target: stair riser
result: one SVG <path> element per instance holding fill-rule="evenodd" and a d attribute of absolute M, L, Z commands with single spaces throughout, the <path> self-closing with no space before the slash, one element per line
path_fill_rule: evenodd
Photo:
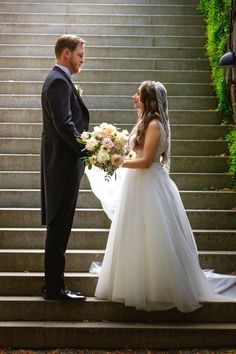
<path fill-rule="evenodd" d="M 199 323 L 218 322 L 223 322 L 234 323 L 235 319 L 233 313 L 235 310 L 235 304 L 230 303 L 220 304 L 211 304 L 207 303 L 200 309 L 197 312 L 185 314 L 179 312 L 175 310 L 167 311 L 150 312 L 144 311 L 138 311 L 131 307 L 124 307 L 122 304 L 103 301 L 93 301 L 89 300 L 82 303 L 71 302 L 45 301 L 39 298 L 25 298 L 21 299 L 9 299 L 8 301 L 0 300 L 0 321 L 12 321 L 10 320 L 33 321 L 37 318 L 38 321 L 80 321 L 84 320 L 91 321 L 102 321 L 100 320 L 123 322 L 125 321 L 129 323 L 138 322 L 155 321 L 156 323 L 169 322 L 174 323 L 179 322 L 192 323 L 201 322 Z"/>
<path fill-rule="evenodd" d="M 98 5 L 98 4 L 87 5 L 86 3 L 82 4 L 62 4 L 58 5 L 54 4 L 30 4 L 32 5 L 17 3 L 17 13 L 26 13 L 30 14 L 36 13 L 49 15 L 50 14 L 73 15 L 92 14 L 104 14 L 111 15 L 115 14 L 117 15 L 121 14 L 129 15 L 127 14 L 136 15 L 151 15 L 155 14 L 160 15 L 166 14 L 171 15 L 196 15 L 200 13 L 197 10 L 197 6 L 187 5 L 183 6 L 175 5 L 170 6 L 160 5 L 129 5 L 125 4 L 121 5 L 113 4 L 106 5 L 102 4 Z M 16 13 L 16 8 L 15 4 L 7 3 L 1 3 L 1 12 L 10 13 Z"/>
<path fill-rule="evenodd" d="M 231 175 L 223 174 L 185 174 L 187 173 L 179 174 L 173 174 L 172 172 L 171 177 L 177 185 L 179 189 L 186 190 L 208 190 L 212 188 L 215 189 L 222 189 L 226 187 L 231 185 L 232 181 Z M 0 184 L 2 188 L 8 189 L 12 189 L 16 188 L 23 189 L 31 188 L 36 189 L 40 188 L 40 177 L 39 172 L 6 172 L 0 171 Z M 81 189 L 89 189 L 90 187 L 89 183 L 85 175 L 81 182 Z"/>
<path fill-rule="evenodd" d="M 120 35 L 152 35 L 179 36 L 203 36 L 206 34 L 206 30 L 205 26 L 168 26 L 148 25 L 144 26 L 128 25 L 130 26 L 122 25 L 123 26 L 115 25 L 97 25 L 65 24 L 46 24 L 8 23 L 0 24 L 0 33 L 9 33 L 20 34 L 27 33 L 29 37 L 32 34 L 58 34 L 56 35 L 67 33 L 77 33 L 82 36 L 83 35 L 93 34 L 112 35 L 116 35 L 118 31 Z"/>
<path fill-rule="evenodd" d="M 228 157 L 189 157 L 173 156 L 171 160 L 171 172 L 181 172 L 212 173 L 216 172 L 217 173 L 221 172 L 222 173 L 228 170 Z M 40 168 L 40 159 L 38 155 L 1 155 L 0 166 L 0 170 L 5 171 L 38 171 Z"/>
<path fill-rule="evenodd" d="M 188 210 L 187 212 L 191 225 L 192 229 L 227 229 L 234 230 L 236 227 L 236 211 L 224 211 L 202 210 Z M 39 209 L 30 210 L 28 209 L 0 209 L 0 223 L 2 227 L 41 227 L 40 218 L 41 214 Z M 76 210 L 73 227 L 86 228 L 108 228 L 110 225 L 110 221 L 102 210 L 95 209 Z"/>
<path fill-rule="evenodd" d="M 107 328 L 93 327 L 86 329 L 76 328 L 75 326 L 68 328 L 62 325 L 55 328 L 49 328 L 44 326 L 44 321 L 41 327 L 39 323 L 35 328 L 30 325 L 23 327 L 14 327 L 14 324 L 6 328 L 0 328 L 0 334 L 1 338 L 0 345 L 3 347 L 11 347 L 38 348 L 40 343 L 40 348 L 66 348 L 95 348 L 104 349 L 137 348 L 177 349 L 203 347 L 203 348 L 224 347 L 230 347 L 235 345 L 236 329 L 228 330 L 223 329 L 219 330 L 207 328 L 199 328 L 196 332 L 196 328 L 186 330 L 180 326 L 180 328 L 171 329 L 163 327 L 158 330 L 147 328 L 135 328 L 130 330 L 125 327 L 117 328 Z"/>
<path fill-rule="evenodd" d="M 99 83 L 95 82 L 91 83 L 82 82 L 80 81 L 79 83 L 83 89 L 84 94 L 97 95 L 120 95 L 122 92 L 122 95 L 133 95 L 137 90 L 139 82 L 135 83 L 117 83 L 116 82 L 110 83 Z M 213 96 L 214 92 L 212 86 L 208 84 L 178 84 L 164 83 L 167 90 L 169 96 Z M 22 94 L 22 92 L 25 94 L 41 94 L 43 82 L 14 82 L 2 81 L 0 84 L 0 94 Z"/>
<path fill-rule="evenodd" d="M 183 201 L 185 208 L 188 209 L 229 209 L 236 208 L 236 192 L 223 192 L 219 193 L 215 192 L 181 192 L 181 197 Z M 23 190 L 19 190 L 9 191 L 1 189 L 0 192 L 0 207 L 31 207 L 35 208 L 40 207 L 40 191 Z M 91 191 L 81 191 L 77 203 L 77 208 L 101 208 L 100 202 Z"/>
<path fill-rule="evenodd" d="M 131 58 L 125 59 L 116 58 L 118 59 L 104 58 L 87 58 L 84 68 L 89 69 L 131 69 L 140 70 L 138 69 L 151 70 L 209 70 L 209 64 L 208 60 L 204 59 L 197 60 L 183 59 L 175 60 L 171 59 L 167 60 L 163 58 L 164 59 L 156 59 L 142 58 L 135 59 Z M 37 68 L 41 69 L 44 68 L 49 69 L 53 66 L 55 62 L 55 58 L 42 58 L 32 57 L 34 58 L 20 57 L 16 58 L 7 56 L 5 57 L 0 57 L 0 67 L 3 68 L 23 68 L 24 66 L 28 68 Z"/>
<path fill-rule="evenodd" d="M 177 111 L 169 110 L 169 114 L 170 120 L 172 124 L 184 124 L 188 125 L 195 124 L 219 124 L 221 121 L 220 115 L 215 111 Z M 41 123 L 42 119 L 42 112 L 40 108 L 30 109 L 4 108 L 0 108 L 0 122 L 19 123 Z M 96 110 L 90 109 L 90 119 L 92 123 L 99 123 L 103 121 L 110 122 L 115 124 L 123 122 L 125 115 L 127 123 L 132 123 L 137 121 L 137 113 L 133 110 Z"/>
<path fill-rule="evenodd" d="M 171 139 L 181 139 L 206 140 L 210 139 L 215 140 L 223 137 L 233 128 L 229 126 L 223 126 L 191 125 L 171 125 Z M 41 138 L 42 130 L 42 123 L 24 124 L 1 123 L 1 137 L 10 138 Z M 133 127 L 135 123 L 135 119 L 133 124 L 115 124 L 122 129 L 126 129 L 130 131 Z M 96 123 L 92 123 L 89 128 L 91 131 Z M 209 128 L 211 133 L 209 134 Z"/>
<path fill-rule="evenodd" d="M 168 5 L 175 5 L 173 4 L 180 5 L 198 5 L 198 1 L 196 0 L 165 0 L 165 4 Z M 129 4 L 148 4 L 163 5 L 163 0 L 129 0 Z M 54 3 L 56 4 L 61 3 L 65 3 L 65 0 L 41 0 L 40 3 Z M 102 3 L 105 4 L 117 4 L 117 0 L 103 0 Z M 89 0 L 90 5 L 91 4 L 100 4 L 102 0 Z M 69 4 L 77 4 L 77 0 L 67 0 L 68 5 Z M 119 4 L 127 4 L 127 0 L 119 0 Z M 30 0 L 30 3 L 37 3 L 40 1 L 38 0 Z M 15 0 L 7 0 L 8 3 L 15 2 L 17 1 Z"/>
<path fill-rule="evenodd" d="M 63 23 L 68 24 L 73 23 L 88 24 L 120 24 L 151 25 L 149 24 L 158 25 L 163 25 L 161 24 L 170 25 L 202 25 L 204 24 L 202 16 L 196 15 L 179 15 L 175 16 L 171 15 L 166 12 L 166 14 L 152 15 L 109 15 L 111 16 L 94 14 L 88 15 L 84 14 L 78 15 L 74 14 L 68 15 L 58 14 L 54 15 L 44 14 L 39 13 L 35 14 L 16 14 L 10 13 L 6 14 L 2 13 L 0 15 L 0 22 L 29 23 Z"/>
<path fill-rule="evenodd" d="M 93 70 L 82 70 L 79 76 L 79 81 L 108 81 L 110 82 L 114 81 L 121 82 L 132 81 L 137 82 L 141 82 L 145 80 L 154 80 L 163 82 L 192 83 L 210 83 L 210 72 L 206 71 L 175 71 L 171 72 L 161 71 L 156 70 L 154 71 L 146 70 L 148 71 L 137 71 L 135 70 L 131 71 L 119 70 L 115 71 L 111 70 Z M 0 72 L 1 80 L 26 80 L 30 81 L 34 80 L 41 81 L 45 79 L 48 74 L 48 70 L 40 69 L 21 69 L 23 70 L 16 69 L 12 69 L 0 68 Z M 189 109 L 195 109 L 190 107 Z M 202 109 L 200 106 L 198 109 Z"/>
<path fill-rule="evenodd" d="M 182 46 L 178 48 L 174 47 L 167 48 L 163 47 L 140 47 L 138 48 L 132 45 L 124 47 L 116 46 L 112 45 L 107 47 L 103 46 L 94 46 L 86 45 L 86 57 L 98 57 L 107 58 L 109 57 L 118 58 L 178 58 L 207 59 L 206 51 L 205 48 L 196 47 L 186 48 L 182 47 Z M 43 57 L 54 56 L 54 46 L 24 45 L 19 46 L 17 45 L 0 45 L 0 52 L 1 56 L 36 56 Z M 90 80 L 94 82 L 94 79 Z"/>
<path fill-rule="evenodd" d="M 45 229 L 36 229 L 25 231 L 20 230 L 22 229 L 1 229 L 1 249 L 44 249 L 45 245 Z M 197 245 L 199 251 L 205 250 L 218 251 L 236 251 L 236 232 L 201 232 L 195 231 L 194 234 Z M 96 230 L 86 231 L 80 230 L 78 231 L 72 230 L 67 249 L 105 249 L 108 235 L 108 231 Z"/>
<path fill-rule="evenodd" d="M 119 108 L 124 109 L 131 109 L 133 105 L 131 97 L 99 96 L 83 96 L 83 100 L 88 107 L 88 108 L 111 109 Z M 214 109 L 216 105 L 216 99 L 213 97 L 199 97 L 196 101 L 196 98 L 188 97 L 180 98 L 182 97 L 169 97 L 169 103 L 170 109 L 203 109 L 201 110 L 210 109 Z M 22 96 L 4 95 L 0 95 L 0 106 L 6 108 L 10 106 L 18 108 L 41 108 L 41 100 L 40 96 L 35 95 L 29 96 L 26 95 Z"/>
<path fill-rule="evenodd" d="M 0 272 L 44 272 L 44 252 L 43 250 L 38 253 L 32 253 L 34 252 L 29 250 L 26 252 L 19 252 L 6 253 L 0 252 Z M 200 263 L 202 269 L 215 269 L 216 272 L 221 273 L 230 273 L 235 270 L 236 259 L 236 255 L 230 255 L 226 253 L 222 255 L 214 254 L 209 254 L 199 255 Z M 66 256 L 66 272 L 88 272 L 90 266 L 92 262 L 98 262 L 102 261 L 103 257 L 103 253 L 81 253 L 72 253 L 69 251 L 67 251 Z"/>
<path fill-rule="evenodd" d="M 171 150 L 173 155 L 178 156 L 184 156 L 189 155 L 200 156 L 219 155 L 225 153 L 227 156 L 228 152 L 228 143 L 224 141 L 201 141 L 201 145 L 198 141 L 190 141 L 172 140 L 171 145 Z M 15 154 L 16 153 L 40 153 L 41 140 L 40 138 L 30 139 L 25 140 L 25 138 L 20 139 L 12 138 L 0 138 L 1 153 Z"/>
<path fill-rule="evenodd" d="M 187 37 L 180 36 L 174 37 L 142 36 L 122 36 L 88 35 L 84 35 L 83 37 L 89 45 L 102 46 L 137 46 L 148 47 L 152 46 L 159 47 L 191 47 L 193 40 L 195 47 L 203 47 L 206 42 L 206 38 L 201 36 L 202 37 L 193 37 L 185 36 Z M 33 44 L 37 43 L 37 45 L 43 44 L 50 45 L 52 50 L 56 42 L 58 36 L 50 36 L 45 38 L 45 35 L 41 36 L 36 35 L 35 42 L 33 37 L 21 36 L 16 36 L 12 35 L 8 42 L 6 38 L 3 42 L 0 35 L 0 42 L 10 44 L 17 44 L 19 39 L 19 44 Z M 21 56 L 21 48 L 19 47 L 18 51 Z M 51 66 L 51 62 L 48 64 Z M 5 36 L 3 34 L 3 39 Z"/>

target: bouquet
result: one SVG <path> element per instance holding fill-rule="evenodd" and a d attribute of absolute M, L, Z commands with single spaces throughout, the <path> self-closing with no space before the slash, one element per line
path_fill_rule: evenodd
<path fill-rule="evenodd" d="M 95 126 L 93 131 L 91 132 L 84 131 L 81 135 L 77 140 L 80 144 L 84 144 L 85 148 L 81 151 L 86 151 L 86 155 L 80 159 L 85 162 L 89 169 L 94 165 L 106 172 L 105 179 L 109 180 L 116 170 L 125 159 L 133 159 L 136 157 L 136 153 L 133 151 L 128 152 L 127 147 L 128 138 L 129 134 L 127 130 L 123 130 L 121 131 L 113 125 L 107 123 L 103 123 L 98 126 Z"/>

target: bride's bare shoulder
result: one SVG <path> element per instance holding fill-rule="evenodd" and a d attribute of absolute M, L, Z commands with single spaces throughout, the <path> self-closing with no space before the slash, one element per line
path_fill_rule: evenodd
<path fill-rule="evenodd" d="M 153 119 L 153 121 L 152 119 L 148 125 L 148 128 L 151 129 L 161 130 L 160 129 L 160 123 L 158 119 Z"/>

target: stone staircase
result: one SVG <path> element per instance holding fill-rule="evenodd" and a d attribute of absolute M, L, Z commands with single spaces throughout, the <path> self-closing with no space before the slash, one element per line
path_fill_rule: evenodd
<path fill-rule="evenodd" d="M 172 129 L 172 177 L 180 190 L 196 238 L 202 268 L 214 268 L 217 272 L 230 273 L 236 270 L 236 210 L 236 193 L 222 189 L 230 186 L 230 178 L 227 174 L 227 144 L 222 139 L 231 127 L 220 125 L 220 118 L 215 110 L 216 102 L 211 84 L 209 66 L 204 47 L 206 30 L 202 18 L 197 12 L 197 0 L 91 0 L 87 2 L 59 0 L 33 0 L 13 2 L 0 0 L 0 155 L 0 346 L 41 348 L 47 347 L 108 348 L 168 348 L 232 346 L 236 344 L 236 305 L 232 303 L 206 304 L 198 311 L 188 314 L 182 314 L 174 310 L 161 312 L 149 312 L 137 311 L 119 304 L 96 300 L 93 296 L 97 280 L 96 276 L 87 272 L 93 260 L 102 260 L 110 223 L 90 189 L 87 179 L 83 179 L 67 256 L 66 278 L 69 287 L 82 290 L 89 298 L 83 304 L 44 301 L 39 295 L 43 279 L 43 263 L 45 231 L 40 224 L 39 171 L 41 123 L 40 94 L 43 81 L 54 62 L 54 43 L 60 33 L 77 33 L 87 40 L 86 63 L 78 79 L 84 91 L 84 99 L 91 113 L 91 126 L 104 121 L 130 129 L 136 120 L 136 114 L 132 108 L 131 97 L 142 80 L 148 79 L 161 81 L 166 85 L 169 96 L 170 117 Z"/>

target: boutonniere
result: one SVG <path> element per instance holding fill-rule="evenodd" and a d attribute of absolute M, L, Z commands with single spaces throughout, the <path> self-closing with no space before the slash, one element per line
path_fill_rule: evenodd
<path fill-rule="evenodd" d="M 79 84 L 75 84 L 75 87 L 79 95 L 82 96 L 83 92 L 83 90 L 82 88 Z"/>

